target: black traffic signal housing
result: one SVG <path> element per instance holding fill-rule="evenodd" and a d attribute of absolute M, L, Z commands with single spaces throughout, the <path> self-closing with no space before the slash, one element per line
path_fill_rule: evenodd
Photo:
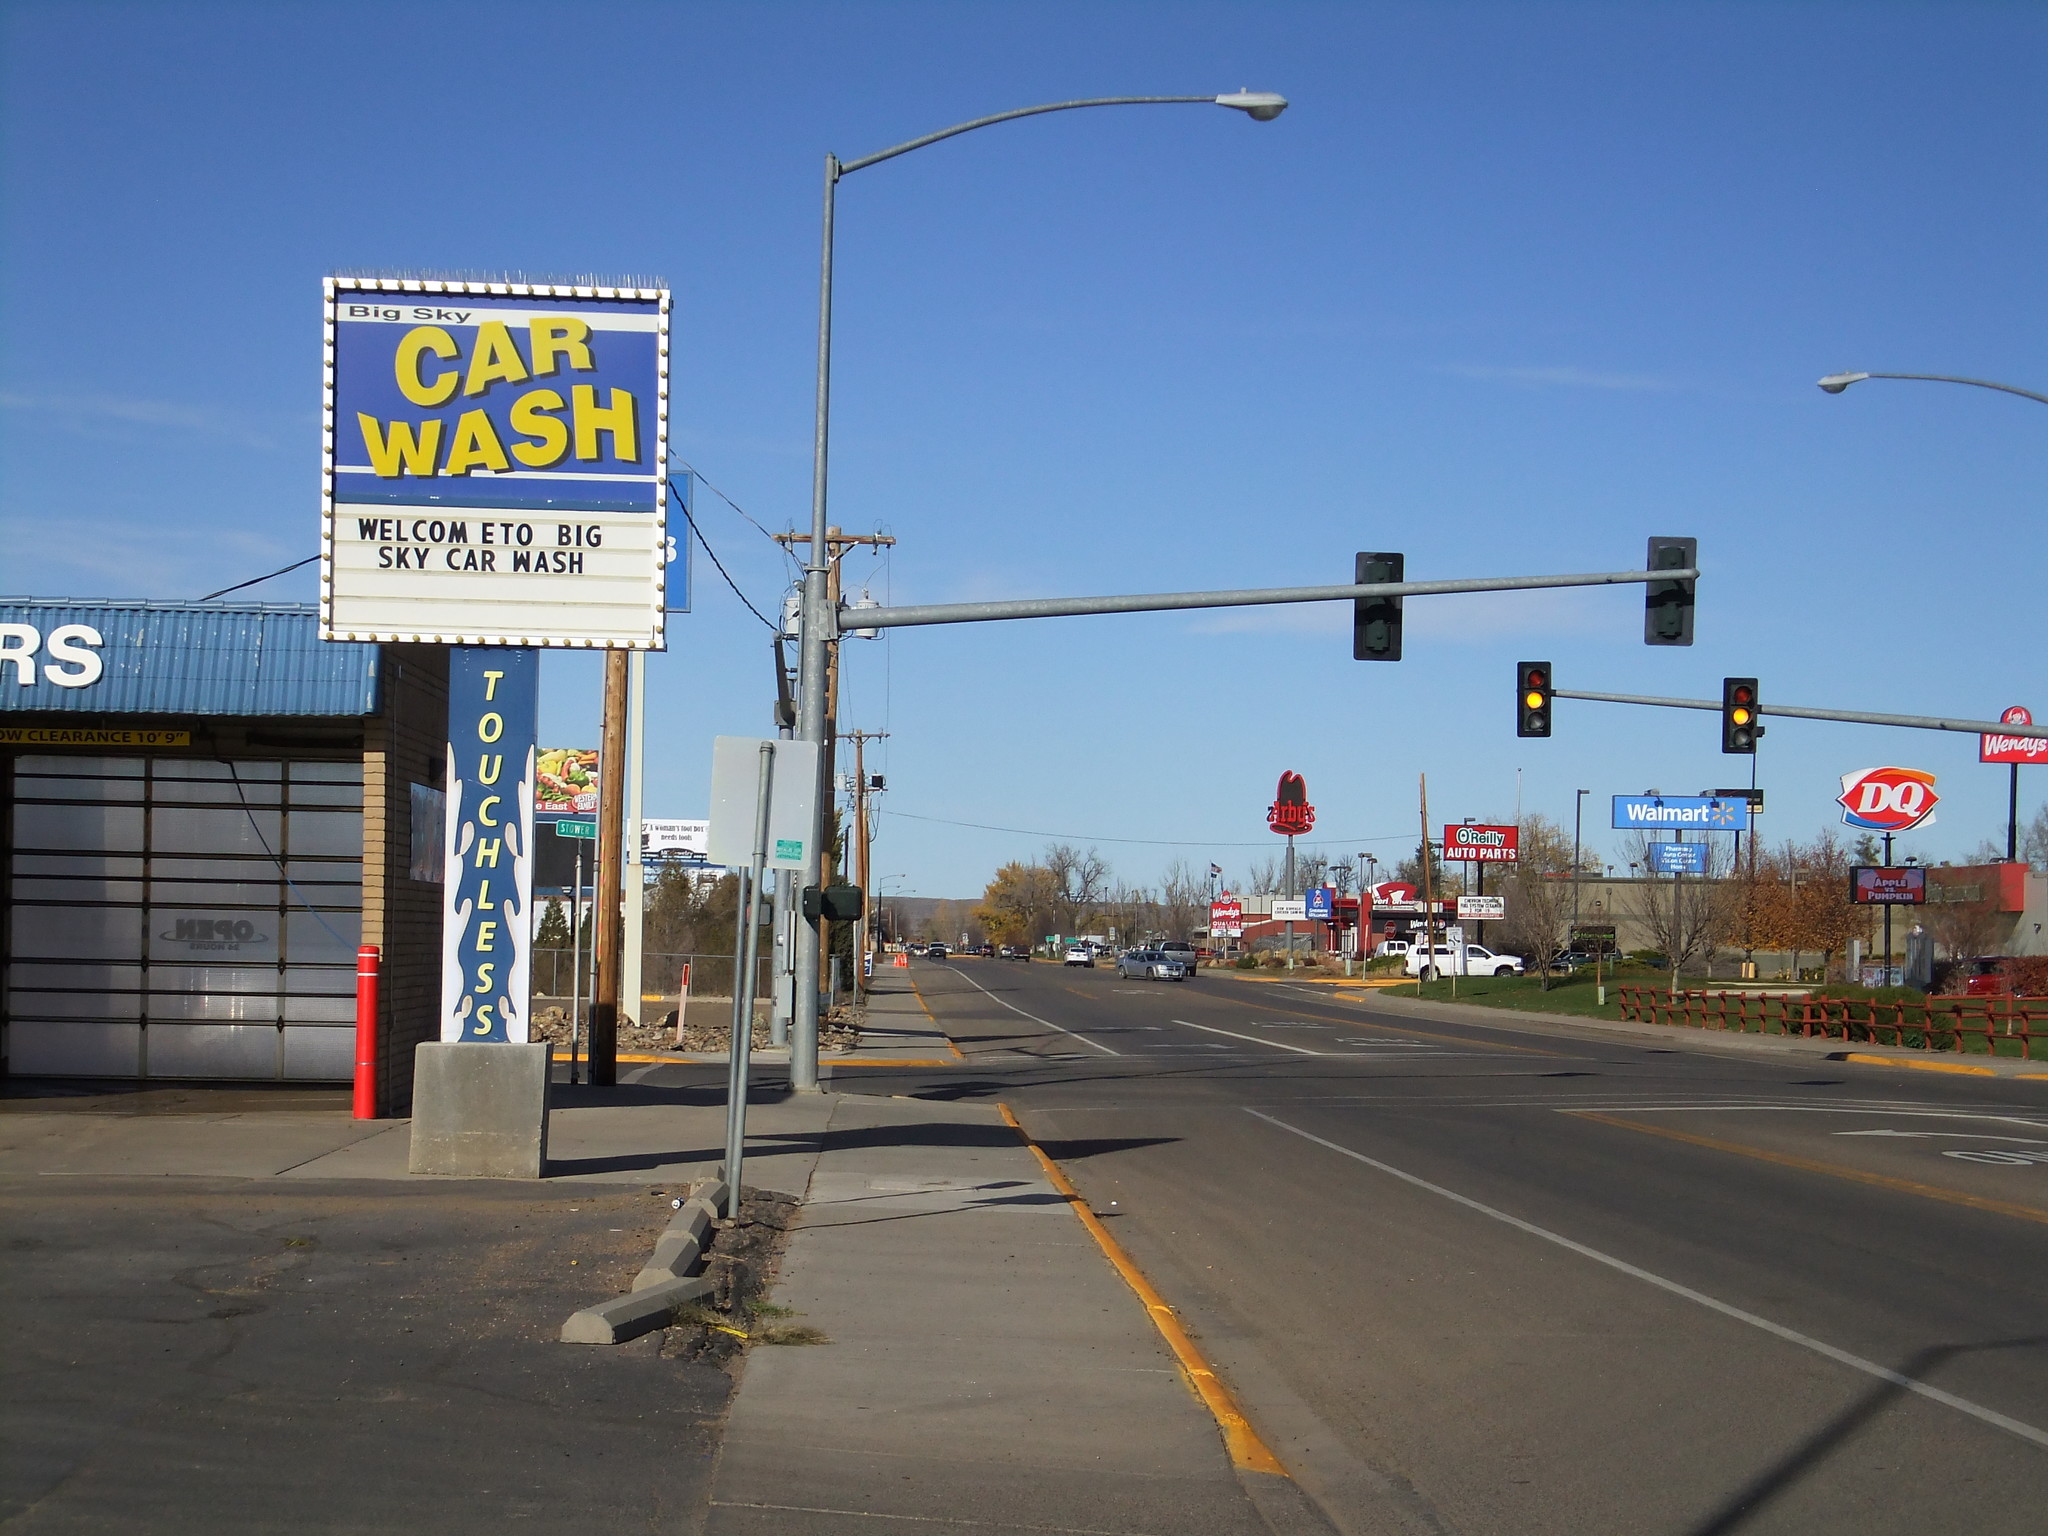
<path fill-rule="evenodd" d="M 1402 657 L 1402 598 L 1394 596 L 1354 599 L 1354 660 L 1399 661 Z M 1355 558 L 1355 583 L 1361 585 L 1404 582 L 1405 556 L 1401 553 L 1376 552 L 1358 552 Z"/>
<path fill-rule="evenodd" d="M 1730 677 L 1723 680 L 1721 713 L 1722 721 L 1722 753 L 1728 754 L 1753 755 L 1756 751 L 1756 739 L 1762 733 L 1758 722 L 1759 706 L 1757 678 Z"/>
<path fill-rule="evenodd" d="M 811 921 L 826 920 L 836 922 L 855 922 L 862 916 L 864 905 L 863 892 L 858 886 L 841 883 L 823 887 L 807 886 L 802 891 L 802 909 L 804 917 Z"/>
<path fill-rule="evenodd" d="M 1646 583 L 1644 642 L 1650 645 L 1690 646 L 1693 642 L 1694 581 L 1690 579 L 1654 580 Z M 1696 568 L 1697 540 L 1693 538 L 1650 537 L 1645 570 L 1679 570 Z"/>
<path fill-rule="evenodd" d="M 1548 662 L 1522 662 L 1517 664 L 1517 737 L 1550 737 L 1553 688 L 1552 668 Z"/>

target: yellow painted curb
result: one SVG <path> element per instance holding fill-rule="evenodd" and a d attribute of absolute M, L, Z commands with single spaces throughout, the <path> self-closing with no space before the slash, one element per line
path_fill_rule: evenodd
<path fill-rule="evenodd" d="M 1910 1069 L 1954 1074 L 1992 1077 L 2008 1075 L 2026 1080 L 2040 1080 L 2048 1078 L 2048 1074 L 2000 1074 L 1991 1068 L 1957 1063 L 1915 1060 L 1867 1053 L 1846 1053 L 1839 1059 L 1857 1063 L 1901 1067 Z"/>
<path fill-rule="evenodd" d="M 1072 1209 L 1115 1268 L 1141 1301 L 1154 1325 L 1178 1361 L 1191 1386 L 1215 1419 L 1236 1468 L 1285 1477 L 1292 1476 L 1248 1422 L 1230 1391 L 1204 1359 L 1175 1314 L 1055 1164 L 1029 1136 L 1007 1104 L 997 1104 L 1000 1114 L 1038 1161 L 1052 1186 L 1069 1200 Z"/>
<path fill-rule="evenodd" d="M 933 1013 L 914 978 L 910 978 L 913 992 L 928 1018 L 940 1032 L 942 1037 L 955 1058 L 965 1060 L 965 1056 L 958 1046 L 945 1031 Z"/>

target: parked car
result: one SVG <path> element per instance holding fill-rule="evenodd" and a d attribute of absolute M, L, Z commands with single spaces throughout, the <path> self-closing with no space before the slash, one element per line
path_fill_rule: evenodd
<path fill-rule="evenodd" d="M 1154 947 L 1168 956 L 1180 960 L 1185 967 L 1188 977 L 1193 977 L 1198 967 L 1198 952 L 1195 946 L 1190 943 L 1178 941 L 1164 941 Z"/>
<path fill-rule="evenodd" d="M 1190 973 L 1189 966 L 1179 958 L 1161 949 L 1137 949 L 1126 952 L 1118 962 L 1118 976 L 1124 979 L 1151 979 L 1185 981 Z"/>
<path fill-rule="evenodd" d="M 950 952 L 946 944 L 934 942 L 927 947 L 925 953 L 926 958 L 934 960 L 943 960 L 949 957 Z"/>
<path fill-rule="evenodd" d="M 1080 966 L 1092 968 L 1095 963 L 1095 952 L 1090 946 L 1078 944 L 1067 947 L 1062 964 L 1068 966 Z"/>
<path fill-rule="evenodd" d="M 1475 943 L 1465 944 L 1462 965 L 1454 946 L 1439 942 L 1430 948 L 1427 955 L 1433 975 L 1503 976 L 1522 974 L 1526 965 L 1521 957 L 1493 952 Z M 1416 945 L 1409 949 L 1405 962 L 1406 974 L 1413 976 L 1421 976 L 1425 958 L 1423 947 Z"/>
<path fill-rule="evenodd" d="M 983 958 L 993 958 L 997 952 L 994 945 L 985 942 L 976 947 L 972 952 Z"/>
<path fill-rule="evenodd" d="M 1387 939 L 1378 944 L 1372 952 L 1374 958 L 1395 957 L 1405 957 L 1410 951 L 1412 947 L 1410 940 L 1396 939 Z"/>
<path fill-rule="evenodd" d="M 1555 972 L 1569 974 L 1584 966 L 1592 964 L 1594 958 L 1591 954 L 1576 950 L 1562 951 L 1551 960 L 1550 969 Z"/>

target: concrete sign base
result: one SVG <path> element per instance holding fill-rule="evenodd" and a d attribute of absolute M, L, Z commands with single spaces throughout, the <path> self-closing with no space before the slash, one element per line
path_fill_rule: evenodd
<path fill-rule="evenodd" d="M 428 1042 L 417 1046 L 409 1163 L 411 1173 L 471 1177 L 539 1179 L 546 1166 L 550 1048 L 547 1044 Z"/>

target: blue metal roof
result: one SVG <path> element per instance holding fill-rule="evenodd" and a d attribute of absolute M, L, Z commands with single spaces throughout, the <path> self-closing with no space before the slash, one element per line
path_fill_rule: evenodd
<path fill-rule="evenodd" d="M 134 713 L 227 716 L 364 716 L 379 711 L 379 648 L 376 644 L 320 641 L 313 605 L 0 597 L 0 712 Z"/>

